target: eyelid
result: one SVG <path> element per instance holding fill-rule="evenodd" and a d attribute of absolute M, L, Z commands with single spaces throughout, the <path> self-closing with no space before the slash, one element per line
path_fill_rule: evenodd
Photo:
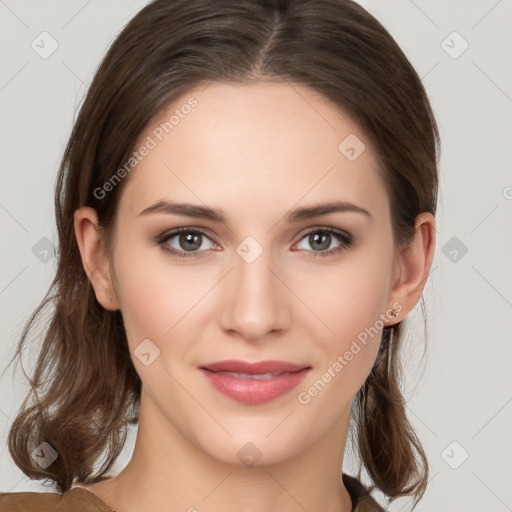
<path fill-rule="evenodd" d="M 167 230 L 153 239 L 158 243 L 162 244 L 174 238 L 182 233 L 194 233 L 202 235 L 208 239 L 214 244 L 218 246 L 221 246 L 216 239 L 216 237 L 210 233 L 209 229 L 198 227 L 193 227 L 183 226 Z M 206 252 L 204 251 L 190 251 L 195 253 Z"/>
<path fill-rule="evenodd" d="M 345 238 L 350 241 L 353 237 L 350 233 L 342 229 L 337 228 L 330 226 L 313 226 L 315 227 L 309 228 L 304 232 L 302 233 L 299 240 L 302 240 L 306 236 L 312 233 L 324 231 L 325 232 L 336 234 Z"/>

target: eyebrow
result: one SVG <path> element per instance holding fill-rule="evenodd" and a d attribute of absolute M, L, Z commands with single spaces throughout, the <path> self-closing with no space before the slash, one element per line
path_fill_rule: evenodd
<path fill-rule="evenodd" d="M 188 203 L 180 203 L 166 200 L 166 201 L 161 200 L 139 212 L 138 216 L 145 216 L 150 214 L 159 213 L 172 214 L 204 219 L 226 224 L 228 219 L 221 210 L 199 205 Z M 335 201 L 320 204 L 308 207 L 302 207 L 294 209 L 288 213 L 287 218 L 289 223 L 297 222 L 336 212 L 353 212 L 362 214 L 371 220 L 373 220 L 371 213 L 367 210 L 350 202 L 342 201 Z"/>

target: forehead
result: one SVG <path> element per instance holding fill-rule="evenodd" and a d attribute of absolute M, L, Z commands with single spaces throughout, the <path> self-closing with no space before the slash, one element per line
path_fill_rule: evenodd
<path fill-rule="evenodd" d="M 329 200 L 348 200 L 372 206 L 377 215 L 387 212 L 388 198 L 369 140 L 348 115 L 320 94 L 306 87 L 290 83 L 258 82 L 248 85 L 213 83 L 205 87 L 193 89 L 176 99 L 156 116 L 140 137 L 135 149 L 145 145 L 152 147 L 132 171 L 121 199 L 121 206 L 134 215 L 157 200 L 195 201 L 240 213 L 244 207 L 265 208 L 274 215 L 296 204 Z"/>

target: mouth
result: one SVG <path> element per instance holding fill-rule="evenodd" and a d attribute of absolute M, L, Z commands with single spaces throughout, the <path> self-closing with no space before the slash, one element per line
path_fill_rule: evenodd
<path fill-rule="evenodd" d="M 265 403 L 285 394 L 300 384 L 312 367 L 281 361 L 262 361 L 253 363 L 237 360 L 210 363 L 199 368 L 216 390 L 236 401 L 252 405 Z"/>

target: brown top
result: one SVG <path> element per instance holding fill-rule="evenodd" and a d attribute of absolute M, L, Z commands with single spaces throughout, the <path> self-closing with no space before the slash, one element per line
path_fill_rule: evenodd
<path fill-rule="evenodd" d="M 62 494 L 50 492 L 24 492 L 0 493 L 0 512 L 116 512 L 89 490 L 79 487 L 74 487 Z M 351 497 L 353 505 L 352 512 L 385 512 L 371 496 L 367 490 L 356 478 L 343 474 L 343 482 Z"/>

